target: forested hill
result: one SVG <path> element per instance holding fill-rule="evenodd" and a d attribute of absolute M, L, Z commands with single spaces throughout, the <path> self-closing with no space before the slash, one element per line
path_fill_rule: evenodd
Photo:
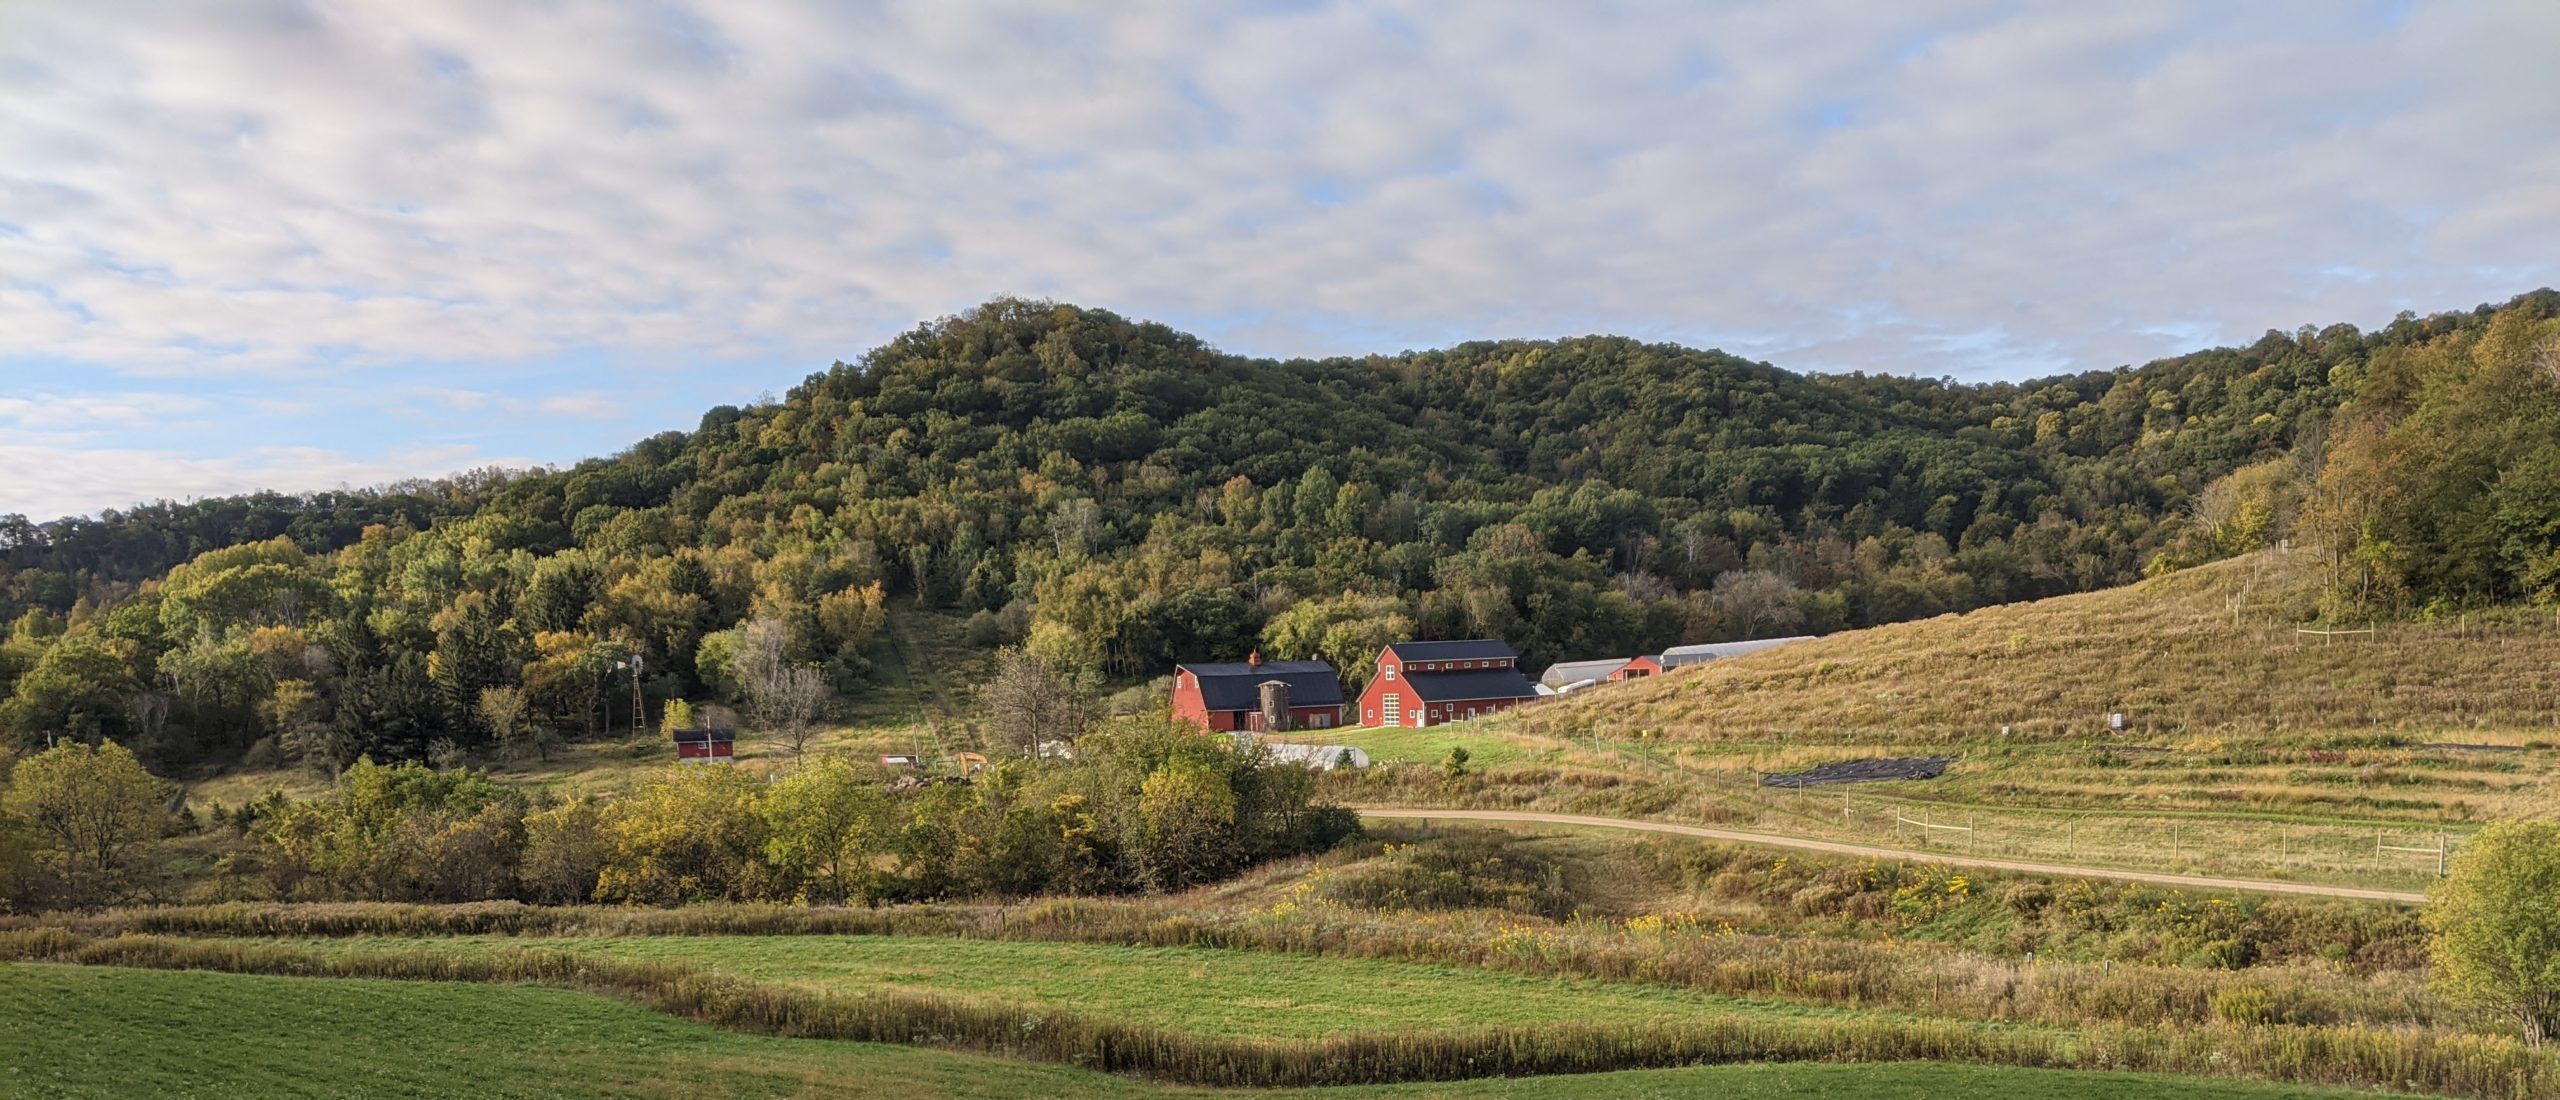
<path fill-rule="evenodd" d="M 473 701 L 491 686 L 523 686 L 540 721 L 576 728 L 600 706 L 595 671 L 630 651 L 646 656 L 657 697 L 724 695 L 744 623 L 767 618 L 783 629 L 791 660 L 825 665 L 841 691 L 863 690 L 868 644 L 891 600 L 982 612 L 971 631 L 985 645 L 1021 638 L 1054 666 L 1128 680 L 1195 656 L 1321 654 L 1350 665 L 1395 636 L 1507 637 L 1534 663 L 1783 630 L 1828 630 L 2110 585 L 2256 536 L 2183 521 L 2217 481 L 2315 445 L 2376 364 L 2560 314 L 2560 296 L 2544 290 L 2494 309 L 2400 320 L 2370 335 L 2344 324 L 2117 370 L 2012 385 L 1794 373 L 1721 354 L 1605 337 L 1480 343 L 1398 356 L 1279 362 L 1228 356 L 1174 330 L 1093 310 L 1008 299 L 920 328 L 765 405 L 711 409 L 700 425 L 570 469 L 362 494 L 149 508 L 99 521 L 0 525 L 0 607 L 17 625 L 0 655 L 1 717 L 22 740 L 52 732 L 137 739 L 163 763 L 216 759 L 273 736 L 285 751 L 414 755 L 439 738 L 467 745 L 490 734 Z"/>

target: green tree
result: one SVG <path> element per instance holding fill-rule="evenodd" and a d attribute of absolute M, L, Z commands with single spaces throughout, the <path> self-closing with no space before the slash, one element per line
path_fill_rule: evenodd
<path fill-rule="evenodd" d="M 530 719 L 527 696 L 523 688 L 509 685 L 485 687 L 480 693 L 476 708 L 479 719 L 494 737 L 502 752 L 510 756 L 517 756 L 543 739 L 535 733 L 539 724 Z M 547 745 L 544 754 L 547 760 Z"/>
<path fill-rule="evenodd" d="M 823 904 L 837 904 L 872 895 L 872 856 L 882 849 L 890 811 L 879 784 L 840 758 L 828 757 L 797 768 L 769 788 L 760 805 L 766 832 L 764 854 L 787 890 L 800 900 Z"/>
<path fill-rule="evenodd" d="M 1292 504 L 1296 526 L 1304 530 L 1316 531 L 1325 529 L 1340 492 L 1340 482 L 1323 466 L 1315 466 L 1305 472 L 1292 495 Z"/>
<path fill-rule="evenodd" d="M 2513 1018 L 2536 1044 L 2552 1037 L 2560 1026 L 2560 904 L 2560 821 L 2520 820 L 2495 823 L 2479 832 L 2456 854 L 2449 875 L 2432 890 L 2423 918 L 2429 931 L 2434 982 L 2447 996 Z"/>
<path fill-rule="evenodd" d="M 63 738 L 91 741 L 128 735 L 135 727 L 128 700 L 140 691 L 130 666 L 137 647 L 129 640 L 110 638 L 95 631 L 77 631 L 50 646 L 27 673 L 19 677 L 6 708 L 9 725 L 18 731 L 20 744 L 32 746 Z"/>
<path fill-rule="evenodd" d="M 166 786 L 150 775 L 129 751 L 112 741 L 96 746 L 68 742 L 18 762 L 0 807 L 32 824 L 50 843 L 44 856 L 87 897 L 108 891 L 138 845 L 161 834 Z"/>
<path fill-rule="evenodd" d="M 1244 855 L 1237 841 L 1238 799 L 1226 776 L 1198 760 L 1178 758 L 1169 761 L 1146 776 L 1138 801 L 1138 827 L 1135 851 L 1140 877 L 1151 889 L 1174 892 L 1221 876 L 1232 870 Z"/>
<path fill-rule="evenodd" d="M 1374 669 L 1375 656 L 1388 645 L 1414 636 L 1414 623 L 1403 601 L 1391 596 L 1367 596 L 1346 592 L 1337 597 L 1297 602 L 1271 619 L 1261 633 L 1266 657 L 1287 660 L 1321 658 L 1333 664 L 1352 693 L 1361 690 Z"/>
<path fill-rule="evenodd" d="M 266 846 L 270 879 L 281 893 L 388 900 L 457 901 L 502 896 L 513 887 L 521 844 L 522 807 L 489 782 L 485 775 L 465 769 L 439 770 L 414 761 L 385 766 L 361 757 L 341 772 L 336 787 L 326 796 L 284 806 L 259 818 L 252 831 Z"/>
<path fill-rule="evenodd" d="M 526 589 L 515 605 L 518 617 L 531 630 L 538 632 L 575 630 L 603 595 L 603 575 L 588 552 L 572 549 L 542 560 L 535 567 Z"/>
<path fill-rule="evenodd" d="M 524 816 L 525 848 L 518 875 L 523 888 L 531 900 L 547 904 L 582 904 L 594 899 L 600 873 L 612 850 L 605 816 L 596 800 L 576 796 Z"/>
<path fill-rule="evenodd" d="M 262 706 L 264 716 L 285 760 L 328 772 L 335 767 L 331 730 L 325 719 L 324 701 L 315 685 L 309 680 L 291 679 L 276 683 Z"/>
<path fill-rule="evenodd" d="M 1773 573 L 1755 569 L 1728 573 L 1718 577 L 1713 588 L 1715 608 L 1734 636 L 1741 639 L 1753 639 L 1775 635 L 1799 627 L 1804 621 L 1800 591 L 1795 583 Z"/>
<path fill-rule="evenodd" d="M 34 826 L 14 813 L 0 811 L 0 912 L 31 912 L 43 909 L 53 902 L 40 856 L 45 840 Z"/>
<path fill-rule="evenodd" d="M 760 896 L 769 879 L 763 861 L 767 829 L 758 809 L 763 789 L 755 779 L 731 767 L 671 767 L 617 806 L 609 826 L 610 850 L 598 877 L 598 898 L 664 906 L 701 900 L 750 900 Z"/>
<path fill-rule="evenodd" d="M 471 590 L 458 596 L 449 607 L 434 617 L 435 647 L 429 659 L 428 672 L 451 714 L 469 726 L 489 732 L 477 712 L 483 691 L 515 679 L 522 664 L 521 639 L 489 595 Z"/>

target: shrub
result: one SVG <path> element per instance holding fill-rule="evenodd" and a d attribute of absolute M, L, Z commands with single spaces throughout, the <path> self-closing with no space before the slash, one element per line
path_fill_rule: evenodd
<path fill-rule="evenodd" d="M 2438 985 L 2450 996 L 2512 1017 L 2538 1042 L 2560 1032 L 2560 908 L 2552 902 L 2560 893 L 2560 821 L 2507 821 L 2486 827 L 2456 855 L 2450 875 L 2435 888 L 2425 916 Z"/>
<path fill-rule="evenodd" d="M 2234 986 L 2217 991 L 2210 1002 L 2214 1019 L 2233 1024 L 2263 1024 L 2276 1022 L 2277 1016 L 2275 999 L 2268 990 L 2256 986 Z"/>
<path fill-rule="evenodd" d="M 1563 868 L 1551 858 L 1539 854 L 1515 834 L 1487 831 L 1463 833 L 1421 844 L 1390 846 L 1376 858 L 1341 872 L 1324 876 L 1315 892 L 1329 901 L 1365 908 L 1387 910 L 1417 909 L 1424 910 L 1492 909 L 1562 921 L 1574 910 L 1574 897 L 1565 886 Z"/>

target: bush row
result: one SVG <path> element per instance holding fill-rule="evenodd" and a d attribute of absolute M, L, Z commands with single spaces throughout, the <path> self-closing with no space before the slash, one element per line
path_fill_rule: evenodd
<path fill-rule="evenodd" d="M 898 902 L 952 897 L 1177 890 L 1228 876 L 1259 861 L 1327 848 L 1359 828 L 1350 811 L 1315 804 L 1312 772 L 1170 723 L 1129 723 L 1087 739 L 1077 760 L 1011 760 L 983 770 L 966 784 L 894 784 L 883 769 L 838 758 L 812 759 L 769 783 L 728 767 L 672 767 L 622 795 L 533 802 L 474 773 L 358 761 L 327 796 L 296 802 L 272 795 L 224 818 L 254 841 L 224 867 L 238 894 L 304 899 L 461 902 L 513 899 L 569 904 L 607 900 L 667 906 L 695 901 Z"/>

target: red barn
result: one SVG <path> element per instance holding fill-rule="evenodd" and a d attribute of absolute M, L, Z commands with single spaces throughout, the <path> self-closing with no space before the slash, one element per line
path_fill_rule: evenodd
<path fill-rule="evenodd" d="M 671 737 L 677 748 L 679 763 L 734 762 L 734 729 L 689 728 L 671 731 Z"/>
<path fill-rule="evenodd" d="M 1337 671 L 1324 660 L 1263 662 L 1256 651 L 1241 663 L 1198 663 L 1177 665 L 1171 712 L 1176 719 L 1191 721 L 1213 731 L 1271 732 L 1272 717 L 1284 712 L 1286 728 L 1326 729 L 1342 724 L 1344 703 Z"/>
<path fill-rule="evenodd" d="M 1537 691 L 1517 667 L 1518 656 L 1507 644 L 1497 640 L 1400 642 L 1381 651 L 1375 672 L 1361 698 L 1361 723 L 1372 726 L 1425 727 L 1497 713 L 1538 699 Z"/>
<path fill-rule="evenodd" d="M 1621 682 L 1660 674 L 1663 670 L 1660 658 L 1649 655 L 1635 658 L 1627 662 L 1611 673 L 1607 678 L 1610 682 Z"/>

